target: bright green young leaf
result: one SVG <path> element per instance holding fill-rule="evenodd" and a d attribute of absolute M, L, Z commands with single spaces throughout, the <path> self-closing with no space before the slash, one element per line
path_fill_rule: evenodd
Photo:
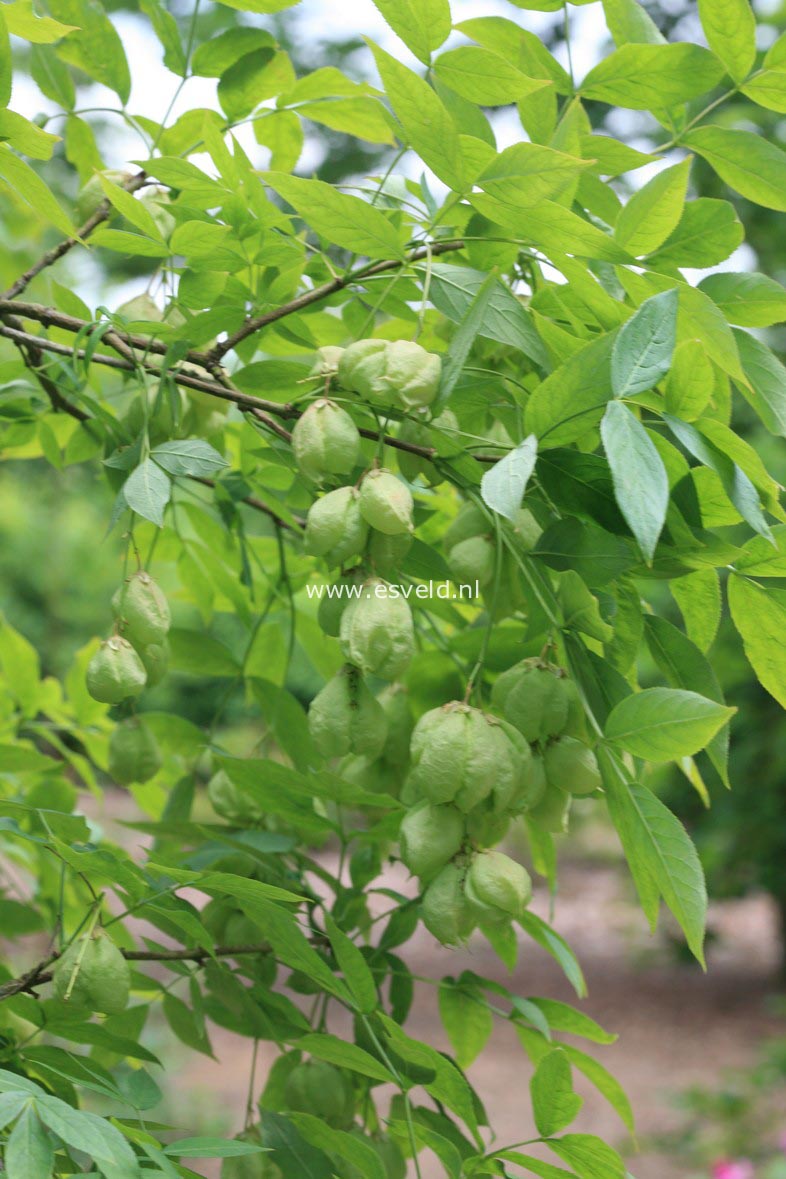
<path fill-rule="evenodd" d="M 439 48 L 451 32 L 451 14 L 448 0 L 374 0 L 375 5 L 393 30 L 410 50 L 423 64 L 428 65 L 433 51 Z"/>
<path fill-rule="evenodd" d="M 652 388 L 669 372 L 676 342 L 678 291 L 672 288 L 644 302 L 634 315 L 621 329 L 614 343 L 611 364 L 612 389 L 616 398 L 633 397 Z"/>
<path fill-rule="evenodd" d="M 50 44 L 60 40 L 74 30 L 75 26 L 64 24 L 47 16 L 40 16 L 34 13 L 31 0 L 12 0 L 12 3 L 4 3 L 3 16 L 8 32 L 21 38 L 32 44 Z"/>
<path fill-rule="evenodd" d="M 673 416 L 689 422 L 701 417 L 712 397 L 716 386 L 715 370 L 701 341 L 697 339 L 688 339 L 679 344 L 675 350 L 670 371 L 664 389 L 666 409 Z"/>
<path fill-rule="evenodd" d="M 503 105 L 517 101 L 549 84 L 545 80 L 529 78 L 503 57 L 491 50 L 477 46 L 462 46 L 441 54 L 436 60 L 434 67 L 436 74 L 443 82 L 469 101 L 490 106 Z"/>
<path fill-rule="evenodd" d="M 359 197 L 339 192 L 330 185 L 317 180 L 292 177 L 277 173 L 268 173 L 266 177 L 268 184 L 296 209 L 299 215 L 311 224 L 318 233 L 329 241 L 362 254 L 395 258 L 404 257 L 401 233 L 381 211 Z"/>
<path fill-rule="evenodd" d="M 707 50 L 684 42 L 660 45 L 626 44 L 616 50 L 590 71 L 581 85 L 580 92 L 586 98 L 638 110 L 668 107 L 696 98 L 712 90 L 722 78 L 723 68 L 717 58 Z"/>
<path fill-rule="evenodd" d="M 635 257 L 651 254 L 661 246 L 675 230 L 683 214 L 691 163 L 689 158 L 674 166 L 661 172 L 635 193 L 623 208 L 615 226 L 615 239 Z"/>
<path fill-rule="evenodd" d="M 752 69 L 756 56 L 756 22 L 749 0 L 698 0 L 699 13 L 702 25 L 710 47 L 722 61 L 734 82 L 741 82 Z"/>
<path fill-rule="evenodd" d="M 58 57 L 82 70 L 90 77 L 113 90 L 124 104 L 128 101 L 131 85 L 130 73 L 122 40 L 98 0 L 50 0 L 48 7 L 50 14 L 62 23 L 74 26 L 78 30 L 69 34 L 58 47 Z"/>
<path fill-rule="evenodd" d="M 765 70 L 755 75 L 741 87 L 743 93 L 761 107 L 781 113 L 786 112 L 786 70 L 782 69 L 775 70 Z"/>
<path fill-rule="evenodd" d="M 518 208 L 530 208 L 537 205 L 544 199 L 558 198 L 570 189 L 582 172 L 590 166 L 589 161 L 534 143 L 517 143 L 503 150 L 477 179 L 478 186 L 504 204 Z"/>
<path fill-rule="evenodd" d="M 699 198 L 686 202 L 679 223 L 660 248 L 652 255 L 650 262 L 655 266 L 670 266 L 702 268 L 719 264 L 729 257 L 744 239 L 744 229 L 733 205 L 729 201 L 707 198 Z"/>
<path fill-rule="evenodd" d="M 698 127 L 683 138 L 684 145 L 698 153 L 713 167 L 723 181 L 741 195 L 766 208 L 786 212 L 786 154 L 772 142 L 750 131 L 731 129 L 718 126 Z"/>
<path fill-rule="evenodd" d="M 715 301 L 730 322 L 741 327 L 765 327 L 786 321 L 786 289 L 779 283 L 765 275 L 758 273 L 738 273 L 722 272 L 705 277 L 698 286 Z M 737 337 L 739 347 L 742 339 L 741 333 Z"/>
<path fill-rule="evenodd" d="M 438 994 L 440 1016 L 460 1067 L 467 1068 L 477 1057 L 485 1046 L 493 1030 L 493 1015 L 481 992 L 474 992 L 451 979 L 442 979 Z"/>
<path fill-rule="evenodd" d="M 586 345 L 552 373 L 535 389 L 527 404 L 524 428 L 538 436 L 540 449 L 566 445 L 577 440 L 601 419 L 611 392 L 611 358 L 616 336 L 612 332 Z"/>
<path fill-rule="evenodd" d="M 6 107 L 11 98 L 12 88 L 12 64 L 11 51 L 7 24 L 2 12 L 0 10 L 0 107 Z"/>
<path fill-rule="evenodd" d="M 7 146 L 0 144 L 0 179 L 5 180 L 19 197 L 39 215 L 69 236 L 73 235 L 74 227 L 49 189 L 32 168 L 21 159 Z"/>
<path fill-rule="evenodd" d="M 665 522 L 669 499 L 669 479 L 660 455 L 647 431 L 632 411 L 619 401 L 610 401 L 601 423 L 601 436 L 612 475 L 617 502 L 646 559 L 651 562 Z"/>
<path fill-rule="evenodd" d="M 650 688 L 631 695 L 617 705 L 609 716 L 605 729 L 606 739 L 627 752 L 649 761 L 660 762 L 690 756 L 704 748 L 736 711 L 691 691 L 662 688 Z"/>
<path fill-rule="evenodd" d="M 573 1088 L 571 1068 L 567 1055 L 558 1048 L 550 1052 L 541 1059 L 530 1082 L 533 1110 L 537 1130 L 542 1137 L 549 1138 L 560 1132 L 573 1121 L 581 1109 L 582 1101 Z"/>
<path fill-rule="evenodd" d="M 652 19 L 637 0 L 603 0 L 603 8 L 607 26 L 617 47 L 630 43 L 663 44 L 665 40 Z"/>
<path fill-rule="evenodd" d="M 549 1147 L 560 1158 L 569 1165 L 580 1179 L 625 1179 L 626 1169 L 623 1161 L 619 1154 L 597 1137 L 589 1134 L 573 1134 L 550 1140 Z"/>
<path fill-rule="evenodd" d="M 564 1045 L 562 1049 L 571 1063 L 584 1074 L 617 1113 L 624 1124 L 631 1134 L 635 1134 L 635 1123 L 633 1110 L 629 1099 L 620 1083 L 605 1067 L 600 1061 L 571 1045 Z"/>
<path fill-rule="evenodd" d="M 786 593 L 781 590 L 762 587 L 745 577 L 735 575 L 729 579 L 728 590 L 729 605 L 734 623 L 743 640 L 746 655 L 761 684 L 782 706 L 786 709 Z"/>
<path fill-rule="evenodd" d="M 718 631 L 722 609 L 720 585 L 717 572 L 713 569 L 697 571 L 675 581 L 671 587 L 672 594 L 682 614 L 688 635 L 702 651 L 706 652 L 712 644 Z M 771 548 L 769 541 L 764 541 Z"/>

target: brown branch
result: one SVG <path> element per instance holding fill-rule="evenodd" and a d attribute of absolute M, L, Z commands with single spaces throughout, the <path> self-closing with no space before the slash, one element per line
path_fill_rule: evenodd
<path fill-rule="evenodd" d="M 282 518 L 265 502 L 254 496 L 248 496 L 239 501 L 269 516 L 277 526 L 288 530 L 295 531 L 292 524 Z M 216 482 L 206 477 L 193 475 L 188 477 L 193 481 L 210 488 L 216 488 Z M 292 518 L 298 528 L 305 528 L 305 520 L 294 514 Z"/>
<path fill-rule="evenodd" d="M 11 300 L 23 292 L 34 278 L 45 269 L 51 266 L 77 245 L 82 243 L 99 225 L 108 219 L 111 209 L 110 202 L 105 199 L 101 203 L 95 213 L 78 229 L 74 237 L 65 239 L 48 251 L 15 281 L 2 298 Z M 147 178 L 143 171 L 130 178 L 122 187 L 128 192 L 132 193 L 143 186 Z"/>
<path fill-rule="evenodd" d="M 145 951 L 130 951 L 121 949 L 121 953 L 127 961 L 151 962 L 184 961 L 203 962 L 211 958 L 244 956 L 271 953 L 271 947 L 268 943 L 246 944 L 239 945 L 221 945 L 214 947 L 213 952 L 203 948 Z M 54 974 L 48 968 L 61 956 L 56 953 L 41 961 L 29 971 L 17 978 L 0 985 L 0 1002 L 22 992 L 32 993 L 37 987 L 51 980 Z"/>
<path fill-rule="evenodd" d="M 225 340 L 217 344 L 208 355 L 211 361 L 218 362 L 231 350 L 248 337 L 266 326 L 328 297 L 366 278 L 399 268 L 425 258 L 463 249 L 464 242 L 446 241 L 433 243 L 413 251 L 405 260 L 391 259 L 361 267 L 301 294 L 286 304 L 255 317 L 248 318 L 243 325 Z"/>

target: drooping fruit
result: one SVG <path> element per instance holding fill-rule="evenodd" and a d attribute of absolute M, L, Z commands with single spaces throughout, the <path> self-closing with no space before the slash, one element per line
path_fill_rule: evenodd
<path fill-rule="evenodd" d="M 144 783 L 153 777 L 161 767 L 162 759 L 158 745 L 153 734 L 141 718 L 131 717 L 117 724 L 110 738 L 108 765 L 110 775 L 120 784 Z"/>
<path fill-rule="evenodd" d="M 59 1000 L 68 1001 L 97 1013 L 118 1014 L 125 1009 L 129 997 L 131 974 L 129 965 L 119 949 L 102 930 L 96 929 L 92 933 L 76 939 L 57 960 L 53 969 L 54 994 Z"/>
<path fill-rule="evenodd" d="M 474 857 L 468 871 L 465 883 L 465 893 L 468 900 L 478 911 L 479 919 L 493 923 L 520 918 L 532 897 L 532 884 L 529 875 L 522 866 L 503 853 L 494 850 L 481 853 Z"/>
<path fill-rule="evenodd" d="M 408 533 L 401 533 L 394 535 L 388 535 L 372 528 L 369 533 L 368 550 L 368 556 L 374 570 L 379 575 L 386 578 L 392 578 L 400 572 L 403 563 L 412 545 L 412 535 Z"/>
<path fill-rule="evenodd" d="M 146 685 L 146 673 L 143 663 L 131 643 L 119 635 L 114 635 L 102 643 L 100 648 L 89 662 L 86 673 L 86 683 L 89 694 L 97 701 L 114 705 L 126 699 L 137 697 Z"/>
<path fill-rule="evenodd" d="M 327 345 L 317 349 L 316 358 L 308 376 L 322 377 L 328 380 L 337 374 L 339 363 L 344 352 L 343 347 Z"/>
<path fill-rule="evenodd" d="M 432 428 L 445 434 L 454 434 L 458 439 L 459 429 L 459 422 L 452 410 L 446 409 L 428 424 L 408 418 L 403 421 L 398 432 L 398 437 L 401 442 L 425 448 L 437 447 L 440 440 L 432 433 Z M 397 454 L 400 471 L 408 481 L 413 482 L 420 476 L 428 485 L 435 486 L 444 481 L 444 477 L 429 458 L 400 449 Z"/>
<path fill-rule="evenodd" d="M 365 399 L 375 403 L 383 396 L 387 388 L 384 383 L 385 355 L 388 345 L 388 341 L 373 339 L 363 339 L 352 344 L 344 349 L 337 366 L 338 381 L 345 390 L 355 392 Z"/>
<path fill-rule="evenodd" d="M 412 764 L 407 787 L 416 795 L 437 803 L 453 802 L 461 811 L 468 812 L 481 803 L 495 790 L 504 796 L 513 790 L 521 768 L 518 752 L 496 718 L 460 702 L 455 701 L 423 714 L 415 727 L 410 748 Z"/>
<path fill-rule="evenodd" d="M 349 604 L 343 614 L 340 627 L 340 642 L 342 653 L 347 660 L 367 673 L 389 680 L 397 679 L 407 669 L 415 649 L 413 618 L 409 606 L 396 587 L 373 577 L 365 583 L 360 596 Z"/>
<path fill-rule="evenodd" d="M 382 469 L 373 469 L 365 476 L 360 488 L 359 504 L 361 513 L 368 524 L 378 531 L 387 535 L 395 535 L 412 532 L 414 527 L 413 518 L 414 505 L 412 496 L 405 484 L 389 471 Z"/>
<path fill-rule="evenodd" d="M 121 634 L 135 646 L 146 646 L 160 643 L 165 639 L 171 624 L 171 615 L 166 597 L 152 577 L 144 570 L 140 570 L 127 579 L 118 589 L 112 599 L 112 604 Z"/>
<path fill-rule="evenodd" d="M 313 503 L 307 515 L 304 545 L 306 553 L 324 558 L 330 566 L 340 565 L 363 551 L 368 534 L 368 526 L 360 511 L 357 490 L 348 486 L 331 491 Z"/>
<path fill-rule="evenodd" d="M 207 786 L 208 798 L 215 812 L 232 823 L 241 824 L 259 822 L 264 816 L 264 811 L 251 795 L 240 789 L 223 769 L 219 769 L 209 780 Z"/>
<path fill-rule="evenodd" d="M 445 532 L 443 540 L 446 552 L 448 552 L 464 540 L 488 533 L 490 528 L 489 516 L 473 502 L 465 502 Z"/>
<path fill-rule="evenodd" d="M 449 551 L 447 559 L 453 581 L 457 583 L 473 585 L 477 583 L 481 589 L 486 588 L 494 579 L 496 563 L 496 546 L 489 536 L 473 536 L 459 542 Z"/>
<path fill-rule="evenodd" d="M 444 945 L 458 945 L 466 941 L 476 924 L 476 914 L 465 894 L 464 886 L 466 869 L 452 862 L 444 867 L 428 886 L 421 902 L 421 917 L 427 929 Z"/>
<path fill-rule="evenodd" d="M 506 719 L 518 729 L 530 743 L 542 742 L 563 732 L 568 718 L 569 695 L 566 689 L 564 676 L 555 668 L 541 664 L 539 660 L 524 660 L 505 671 L 498 678 L 492 690 L 492 701 Z"/>
<path fill-rule="evenodd" d="M 400 406 L 404 408 L 414 408 L 429 405 L 434 399 L 438 391 L 441 373 L 440 357 L 430 353 L 414 342 L 367 339 L 356 342 L 345 349 L 338 366 L 338 379 L 343 388 L 357 393 L 366 400 L 381 407 Z"/>
<path fill-rule="evenodd" d="M 394 683 L 389 685 L 379 694 L 377 698 L 386 716 L 388 724 L 386 739 L 381 756 L 386 763 L 401 769 L 409 763 L 409 749 L 414 723 L 408 690 L 402 685 Z"/>
<path fill-rule="evenodd" d="M 499 813 L 492 809 L 487 803 L 483 803 L 469 811 L 465 817 L 466 823 L 466 833 L 469 840 L 480 848 L 492 847 L 500 843 L 505 836 L 512 820 L 508 813 Z"/>
<path fill-rule="evenodd" d="M 343 614 L 353 595 L 353 587 L 357 587 L 362 584 L 364 577 L 362 569 L 358 567 L 348 571 L 340 577 L 330 586 L 326 586 L 320 598 L 317 613 L 317 620 L 324 633 L 332 637 L 338 637 L 340 630 L 340 624 Z"/>
<path fill-rule="evenodd" d="M 308 715 L 309 731 L 319 753 L 326 758 L 344 757 L 349 754 L 365 755 L 371 758 L 377 757 L 383 748 L 387 731 L 387 721 L 382 707 L 367 687 L 357 666 L 346 665 L 328 682 L 311 703 Z"/>
<path fill-rule="evenodd" d="M 301 473 L 314 482 L 321 483 L 332 476 L 349 474 L 357 462 L 360 444 L 360 435 L 350 415 L 336 403 L 326 398 L 321 398 L 307 408 L 295 424 L 292 433 L 292 446 L 295 459 Z"/>
<path fill-rule="evenodd" d="M 427 802 L 422 802 L 407 812 L 401 824 L 399 835 L 400 852 L 402 861 L 411 872 L 424 880 L 430 879 L 459 852 L 465 837 L 464 816 L 452 805 L 433 805 Z"/>
<path fill-rule="evenodd" d="M 589 795 L 601 787 L 602 783 L 600 772 L 595 754 L 586 745 L 572 737 L 564 736 L 546 746 L 544 754 L 544 761 L 547 783 L 575 796 Z"/>
<path fill-rule="evenodd" d="M 293 1112 L 307 1113 L 324 1121 L 335 1129 L 348 1129 L 352 1123 L 355 1107 L 355 1099 L 351 1083 L 344 1071 L 326 1062 L 318 1060 L 310 1060 L 296 1066 L 288 1076 L 284 1088 L 284 1098 L 287 1109 Z"/>
<path fill-rule="evenodd" d="M 537 827 L 548 832 L 556 834 L 567 832 L 569 815 L 573 796 L 548 783 L 539 802 L 531 808 L 527 815 Z"/>
<path fill-rule="evenodd" d="M 147 675 L 147 687 L 154 687 L 163 679 L 167 672 L 169 664 L 170 650 L 167 639 L 163 639 L 160 643 L 155 643 L 137 648 L 137 653 L 143 664 Z"/>

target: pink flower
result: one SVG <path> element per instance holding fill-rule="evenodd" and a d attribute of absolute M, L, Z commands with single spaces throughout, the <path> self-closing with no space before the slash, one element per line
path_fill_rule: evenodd
<path fill-rule="evenodd" d="M 753 1164 L 748 1160 L 743 1159 L 739 1160 L 721 1160 L 714 1165 L 712 1175 L 714 1179 L 755 1179 Z"/>

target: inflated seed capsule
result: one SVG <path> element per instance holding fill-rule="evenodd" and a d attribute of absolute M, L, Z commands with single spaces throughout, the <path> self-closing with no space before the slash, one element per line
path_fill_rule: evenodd
<path fill-rule="evenodd" d="M 597 760 L 593 751 L 581 742 L 570 736 L 564 736 L 545 746 L 544 761 L 546 779 L 549 784 L 575 796 L 589 795 L 601 787 L 602 781 Z"/>
<path fill-rule="evenodd" d="M 466 941 L 476 924 L 477 913 L 465 895 L 466 868 L 452 862 L 446 864 L 428 886 L 421 902 L 421 917 L 427 929 L 444 945 L 458 945 Z"/>
<path fill-rule="evenodd" d="M 334 402 L 326 398 L 321 398 L 306 409 L 295 424 L 292 433 L 292 446 L 295 459 L 301 473 L 314 482 L 320 483 L 332 476 L 349 474 L 356 464 L 360 446 L 360 437 L 357 427 L 348 413 Z"/>
<path fill-rule="evenodd" d="M 340 627 L 340 646 L 345 659 L 367 673 L 388 680 L 397 679 L 405 672 L 414 654 L 415 646 L 413 618 L 409 606 L 396 587 L 373 577 L 364 584 L 360 596 L 349 603 L 342 616 Z"/>
<path fill-rule="evenodd" d="M 452 805 L 433 805 L 427 802 L 422 802 L 409 810 L 402 821 L 399 836 L 401 858 L 406 867 L 415 875 L 427 882 L 459 852 L 465 837 L 464 816 Z"/>
<path fill-rule="evenodd" d="M 378 531 L 388 535 L 411 533 L 414 527 L 413 520 L 414 503 L 411 493 L 404 483 L 391 472 L 383 469 L 368 471 L 361 484 L 359 501 L 361 514 L 369 525 Z"/>
<path fill-rule="evenodd" d="M 102 643 L 100 648 L 91 659 L 86 670 L 86 683 L 88 692 L 95 700 L 112 705 L 117 704 L 126 699 L 139 696 L 146 684 L 146 673 L 142 661 L 130 642 L 118 635 L 114 635 Z"/>
<path fill-rule="evenodd" d="M 171 624 L 171 614 L 167 600 L 163 592 L 146 570 L 140 570 L 128 578 L 118 589 L 111 600 L 120 633 L 136 647 L 160 643 L 165 639 Z"/>
<path fill-rule="evenodd" d="M 339 565 L 363 552 L 368 534 L 368 526 L 360 512 L 357 491 L 351 487 L 342 487 L 328 493 L 313 503 L 307 515 L 304 544 L 307 553 L 324 558 L 332 566 Z"/>
<path fill-rule="evenodd" d="M 465 883 L 465 896 L 478 912 L 479 919 L 493 924 L 520 918 L 532 898 L 532 884 L 529 875 L 522 866 L 503 853 L 492 850 L 481 853 L 474 857 L 468 871 Z"/>
<path fill-rule="evenodd" d="M 349 754 L 364 755 L 375 759 L 383 748 L 387 733 L 387 721 L 383 708 L 370 691 L 357 667 L 348 665 L 342 668 L 312 700 L 308 715 L 309 732 L 319 753 L 326 758 L 343 757 Z"/>
<path fill-rule="evenodd" d="M 108 763 L 109 773 L 116 782 L 123 785 L 146 782 L 156 774 L 162 765 L 162 758 L 158 744 L 153 734 L 140 717 L 130 717 L 119 723 L 115 728 L 110 738 Z"/>

